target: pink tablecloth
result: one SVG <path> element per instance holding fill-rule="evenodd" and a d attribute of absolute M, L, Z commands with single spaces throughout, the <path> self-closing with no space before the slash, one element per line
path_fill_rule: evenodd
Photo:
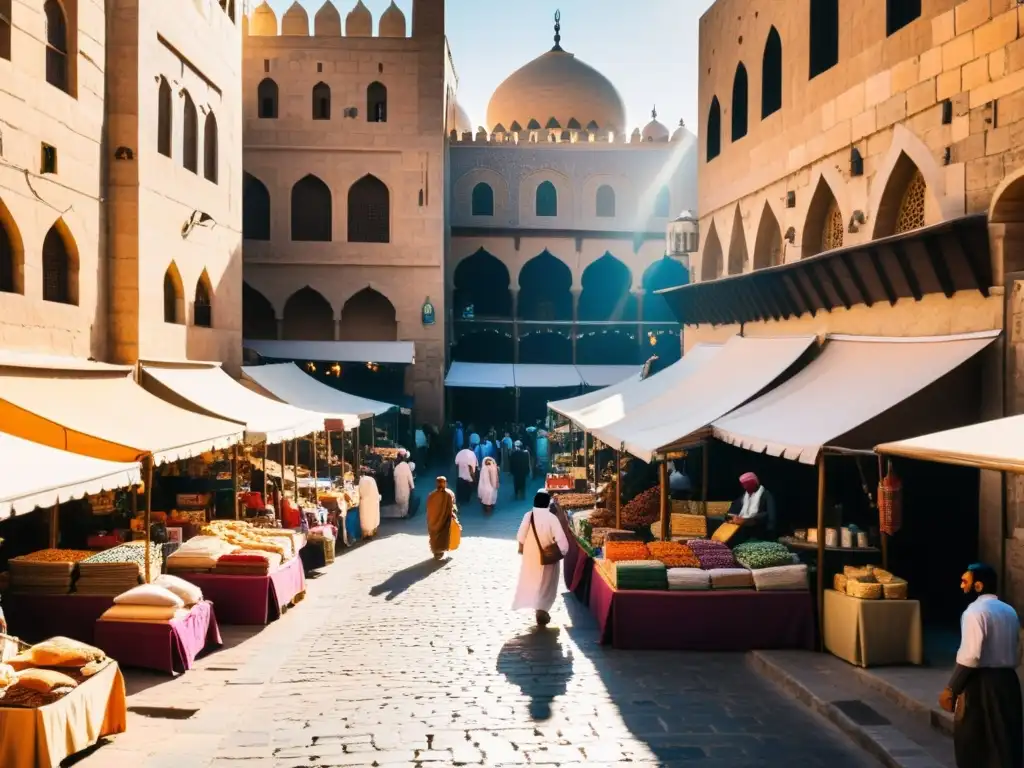
<path fill-rule="evenodd" d="M 263 625 L 280 617 L 283 609 L 294 601 L 295 597 L 305 591 L 305 577 L 301 559 L 296 556 L 266 576 L 219 575 L 214 573 L 184 573 L 179 575 L 201 588 L 205 598 L 214 603 L 218 621 L 223 624 L 246 625 Z"/>
<path fill-rule="evenodd" d="M 588 603 L 590 585 L 593 568 L 593 560 L 582 547 L 574 536 L 570 532 L 569 537 L 569 550 L 563 561 L 563 578 L 566 588 L 570 591 L 583 603 Z"/>
<path fill-rule="evenodd" d="M 204 601 L 193 606 L 187 617 L 164 624 L 136 622 L 97 621 L 95 629 L 95 645 L 103 650 L 123 667 L 132 667 L 152 669 L 170 674 L 179 674 L 191 669 L 197 656 L 209 647 L 218 647 L 223 644 L 212 602 Z"/>
<path fill-rule="evenodd" d="M 37 642 L 55 636 L 64 636 L 93 645 L 96 620 L 113 605 L 113 597 L 86 595 L 25 595 L 8 593 L 3 596 L 1 604 L 7 619 L 10 633 L 28 642 Z"/>
<path fill-rule="evenodd" d="M 812 596 L 809 592 L 733 590 L 686 591 L 637 591 L 613 589 L 601 572 L 595 567 L 590 586 L 589 606 L 599 625 L 601 641 L 618 649 L 643 650 L 739 651 L 781 649 L 815 650 L 815 627 Z"/>

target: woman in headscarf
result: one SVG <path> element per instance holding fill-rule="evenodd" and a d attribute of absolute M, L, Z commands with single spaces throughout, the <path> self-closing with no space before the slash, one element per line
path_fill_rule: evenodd
<path fill-rule="evenodd" d="M 487 517 L 492 514 L 498 498 L 499 478 L 499 471 L 494 458 L 488 457 L 484 459 L 481 471 L 478 488 L 478 494 L 484 513 Z"/>
<path fill-rule="evenodd" d="M 435 559 L 440 560 L 449 549 L 451 538 L 451 525 L 458 525 L 456 500 L 453 492 L 447 488 L 447 482 L 445 477 L 440 476 L 436 478 L 436 489 L 429 494 L 427 501 L 427 511 L 426 515 L 430 549 Z"/>
<path fill-rule="evenodd" d="M 375 480 L 370 474 L 363 474 L 360 478 L 358 483 L 359 501 L 358 513 L 363 536 L 368 537 L 375 535 L 380 524 L 380 494 Z"/>
<path fill-rule="evenodd" d="M 542 551 L 556 545 L 563 557 L 567 554 L 569 545 L 560 521 L 550 510 L 551 497 L 543 489 L 536 494 L 533 507 L 523 518 L 517 537 L 522 558 L 520 573 L 512 610 L 535 610 L 537 625 L 544 628 L 550 621 L 550 610 L 557 596 L 561 567 L 559 562 L 548 564 L 542 563 Z"/>
<path fill-rule="evenodd" d="M 415 488 L 413 473 L 414 465 L 409 464 L 407 452 L 402 451 L 399 455 L 397 464 L 394 470 L 394 476 L 395 504 L 399 517 L 405 517 L 415 515 L 417 504 L 413 498 L 413 492 Z"/>

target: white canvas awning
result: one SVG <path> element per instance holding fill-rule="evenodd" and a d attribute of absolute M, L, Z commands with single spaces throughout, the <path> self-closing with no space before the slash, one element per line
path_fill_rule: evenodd
<path fill-rule="evenodd" d="M 629 453 L 645 461 L 650 461 L 654 455 L 684 446 L 697 439 L 710 424 L 762 392 L 791 367 L 817 341 L 815 336 L 756 338 L 735 336 L 726 343 L 720 352 L 677 385 L 665 388 L 659 395 L 634 408 L 625 409 L 621 417 L 591 431 L 602 442 L 615 447 L 621 446 Z M 664 371 L 641 383 L 656 383 Z"/>
<path fill-rule="evenodd" d="M 216 364 L 147 362 L 143 364 L 143 384 L 155 394 L 172 402 L 180 400 L 183 406 L 244 424 L 248 441 L 275 443 L 300 437 L 323 430 L 325 415 L 298 408 L 269 398 L 252 391 L 233 379 Z"/>
<path fill-rule="evenodd" d="M 138 462 L 124 463 L 107 461 L 72 453 L 29 441 L 4 433 L 0 433 L 0 466 L 5 467 L 0 474 L 0 518 L 26 513 L 41 507 L 48 508 L 60 503 L 103 491 L 137 485 L 140 480 L 140 468 Z"/>
<path fill-rule="evenodd" d="M 114 462 L 136 462 L 150 454 L 157 465 L 197 456 L 208 451 L 225 449 L 239 442 L 244 434 L 241 424 L 198 414 L 175 406 L 149 393 L 131 379 L 131 368 L 94 363 L 80 359 L 44 357 L 7 352 L 0 356 L 0 422 L 5 432 L 27 440 L 74 453 Z"/>
<path fill-rule="evenodd" d="M 520 388 L 577 388 L 582 387 L 584 383 L 576 367 L 572 365 L 542 364 L 515 364 L 514 369 L 514 377 L 516 386 Z"/>
<path fill-rule="evenodd" d="M 920 391 L 971 358 L 994 340 L 998 331 L 958 336 L 899 338 L 829 336 L 819 357 L 782 385 L 715 422 L 714 433 L 717 438 L 747 449 L 806 463 L 814 463 L 823 447 L 830 445 L 842 446 L 841 437 Z"/>
<path fill-rule="evenodd" d="M 445 386 L 455 388 L 485 388 L 492 389 L 511 388 L 515 387 L 514 365 L 510 364 L 453 362 L 445 379 Z"/>
<path fill-rule="evenodd" d="M 633 376 L 638 376 L 641 370 L 641 366 L 629 365 L 577 365 L 576 367 L 584 384 L 590 387 L 606 387 L 623 381 Z"/>
<path fill-rule="evenodd" d="M 310 411 L 327 414 L 333 418 L 342 420 L 346 429 L 353 429 L 359 425 L 360 419 L 382 414 L 396 407 L 392 404 L 359 397 L 333 388 L 318 381 L 303 371 L 294 362 L 256 366 L 246 366 L 242 368 L 243 377 L 253 382 L 264 391 L 284 402 Z"/>
<path fill-rule="evenodd" d="M 245 340 L 242 346 L 263 357 L 282 360 L 350 363 L 354 362 L 365 363 L 370 362 L 386 364 L 413 364 L 415 360 L 415 345 L 412 341 L 373 342 L 351 341 L 303 341 L 281 340 Z"/>
<path fill-rule="evenodd" d="M 587 431 L 606 426 L 623 418 L 628 413 L 648 402 L 682 385 L 684 381 L 715 358 L 722 350 L 722 345 L 696 345 L 693 349 L 672 365 L 644 380 L 638 374 L 606 388 L 577 397 L 549 403 L 549 407 L 570 419 Z"/>
<path fill-rule="evenodd" d="M 1017 415 L 876 446 L 875 451 L 882 454 L 997 471 L 1024 473 L 1024 415 Z"/>

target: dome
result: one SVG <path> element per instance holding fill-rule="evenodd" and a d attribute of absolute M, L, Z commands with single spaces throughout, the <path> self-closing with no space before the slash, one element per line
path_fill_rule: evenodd
<path fill-rule="evenodd" d="M 464 132 L 473 132 L 472 122 L 468 114 L 458 102 L 455 103 L 455 114 L 453 130 L 457 131 L 459 138 Z"/>
<path fill-rule="evenodd" d="M 372 32 L 373 22 L 372 15 L 369 10 L 364 4 L 362 0 L 358 0 L 357 4 L 348 14 L 346 18 L 345 31 L 345 36 L 350 37 L 372 37 Z"/>
<path fill-rule="evenodd" d="M 278 32 L 278 24 L 276 15 L 268 3 L 264 0 L 253 12 L 250 27 L 250 36 L 277 36 Z"/>
<path fill-rule="evenodd" d="M 673 133 L 671 138 L 673 142 L 683 140 L 686 136 L 687 132 L 684 123 L 683 119 L 680 119 L 679 124 L 677 128 Z"/>
<path fill-rule="evenodd" d="M 334 4 L 330 0 L 326 0 L 324 4 L 316 13 L 314 19 L 314 36 L 339 37 L 342 35 L 342 23 L 340 13 Z"/>
<path fill-rule="evenodd" d="M 644 142 L 667 142 L 670 137 L 668 128 L 658 121 L 656 109 L 652 110 L 652 120 L 644 128 L 642 134 L 642 138 Z"/>
<path fill-rule="evenodd" d="M 281 30 L 281 34 L 285 36 L 309 36 L 309 21 L 307 11 L 295 0 L 282 17 Z"/>
<path fill-rule="evenodd" d="M 491 98 L 487 111 L 487 126 L 492 129 L 497 123 L 509 127 L 513 122 L 528 126 L 532 119 L 544 126 L 553 122 L 560 126 L 567 126 L 572 119 L 581 125 L 597 124 L 597 130 L 623 133 L 625 124 L 625 108 L 621 97 L 614 85 L 598 71 L 561 48 L 559 30 L 560 17 L 556 14 L 555 47 L 517 70 L 498 86 Z"/>
<path fill-rule="evenodd" d="M 393 0 L 390 5 L 381 16 L 379 20 L 379 36 L 390 38 L 406 38 L 406 19 L 404 14 Z"/>

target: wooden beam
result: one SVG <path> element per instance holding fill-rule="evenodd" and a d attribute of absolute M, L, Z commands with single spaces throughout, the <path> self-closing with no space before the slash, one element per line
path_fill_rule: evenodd
<path fill-rule="evenodd" d="M 870 248 L 868 251 L 869 258 L 875 270 L 876 275 L 891 305 L 895 305 L 898 299 L 896 292 L 882 262 L 880 254 L 876 248 Z"/>
<path fill-rule="evenodd" d="M 839 259 L 846 270 L 853 284 L 859 295 L 860 301 L 868 307 L 872 306 L 874 302 L 869 293 L 866 285 L 849 252 L 843 252 L 839 254 Z"/>
<path fill-rule="evenodd" d="M 804 311 L 810 312 L 812 316 L 816 315 L 817 309 L 812 303 L 808 295 L 797 278 L 796 274 L 792 275 L 788 274 L 783 277 L 791 286 L 794 290 L 805 308 Z"/>
<path fill-rule="evenodd" d="M 982 257 L 974 257 L 975 249 L 970 246 L 962 229 L 954 227 L 954 234 L 968 268 L 975 283 L 975 287 L 981 292 L 983 296 L 988 297 L 990 292 L 990 285 L 992 281 L 990 271 L 991 267 L 989 247 L 984 247 Z M 989 264 L 989 272 L 983 271 L 981 263 Z M 979 258 L 983 258 L 985 262 L 979 262 Z"/>
<path fill-rule="evenodd" d="M 846 291 L 837 275 L 833 269 L 830 261 L 823 261 L 818 262 L 819 270 L 823 273 L 826 279 L 830 283 L 840 302 L 846 309 L 850 309 L 852 304 Z"/>
<path fill-rule="evenodd" d="M 954 282 L 948 266 L 945 261 L 944 255 L 936 237 L 928 237 L 923 240 L 923 245 L 926 251 L 931 267 L 942 290 L 946 297 L 951 298 L 956 290 Z"/>
<path fill-rule="evenodd" d="M 915 301 L 920 301 L 923 296 L 922 290 L 908 258 L 902 242 L 894 242 L 889 245 L 904 278 Z"/>
<path fill-rule="evenodd" d="M 779 320 L 786 316 L 785 312 L 779 305 L 771 291 L 767 282 L 758 281 L 752 278 L 751 281 L 752 290 L 760 297 L 763 303 L 767 307 L 774 318 Z"/>
<path fill-rule="evenodd" d="M 808 269 L 801 272 L 803 276 L 820 302 L 821 308 L 830 312 L 832 308 L 832 303 L 824 289 L 819 283 L 814 269 L 814 265 L 808 265 Z M 798 278 L 802 275 L 799 269 L 796 276 Z"/>
<path fill-rule="evenodd" d="M 785 317 L 797 317 L 801 314 L 800 310 L 789 291 L 781 279 L 777 279 L 773 276 L 771 280 L 766 280 L 766 287 L 776 299 L 783 311 Z"/>

